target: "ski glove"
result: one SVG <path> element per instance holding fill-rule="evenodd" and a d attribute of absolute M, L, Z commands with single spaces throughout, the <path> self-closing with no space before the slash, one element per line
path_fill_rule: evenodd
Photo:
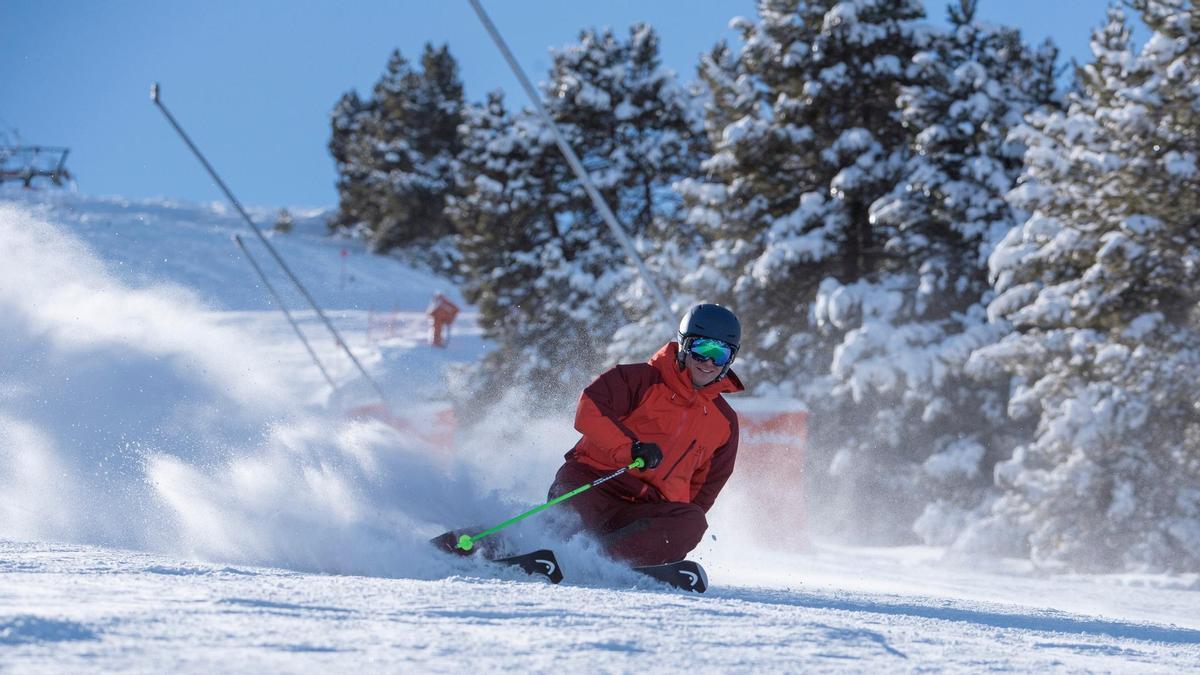
<path fill-rule="evenodd" d="M 662 462 L 663 454 L 661 448 L 656 443 L 645 443 L 640 442 L 634 442 L 631 448 L 631 456 L 634 460 L 641 458 L 645 463 L 644 470 L 650 470 L 655 468 Z"/>

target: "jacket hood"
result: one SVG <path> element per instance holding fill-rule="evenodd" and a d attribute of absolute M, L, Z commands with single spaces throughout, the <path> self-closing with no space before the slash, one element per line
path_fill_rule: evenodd
<path fill-rule="evenodd" d="M 745 387 L 731 368 L 724 377 L 697 390 L 694 386 L 686 370 L 679 367 L 678 362 L 679 343 L 671 340 L 647 361 L 660 372 L 666 384 L 674 391 L 683 396 L 698 395 L 711 400 L 723 393 L 734 393 L 744 391 Z"/>

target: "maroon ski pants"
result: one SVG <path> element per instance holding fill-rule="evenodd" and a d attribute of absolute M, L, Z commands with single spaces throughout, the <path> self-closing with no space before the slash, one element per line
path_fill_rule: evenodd
<path fill-rule="evenodd" d="M 699 543 L 708 526 L 704 511 L 694 504 L 666 501 L 652 488 L 643 494 L 644 482 L 627 472 L 579 494 L 562 504 L 573 509 L 581 518 L 584 529 L 594 534 L 612 557 L 636 566 L 653 565 L 681 560 Z M 555 498 L 608 473 L 569 459 L 559 470 L 549 491 L 549 499 Z"/>

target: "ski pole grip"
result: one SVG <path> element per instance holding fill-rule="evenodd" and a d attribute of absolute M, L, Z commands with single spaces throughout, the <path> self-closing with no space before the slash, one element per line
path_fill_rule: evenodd
<path fill-rule="evenodd" d="M 644 468 L 645 462 L 643 458 L 639 457 L 634 460 L 627 468 Z"/>

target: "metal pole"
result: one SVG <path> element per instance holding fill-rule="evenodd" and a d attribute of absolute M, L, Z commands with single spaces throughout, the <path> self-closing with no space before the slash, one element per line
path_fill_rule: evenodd
<path fill-rule="evenodd" d="M 316 366 L 332 389 L 337 390 L 337 386 L 323 366 L 298 325 L 284 304 L 282 299 L 270 283 L 263 271 L 246 248 L 240 236 L 235 233 L 234 238 L 237 245 L 256 272 L 260 279 L 283 313 L 307 351 Z"/>
<path fill-rule="evenodd" d="M 161 101 L 159 83 L 153 83 L 151 97 L 153 101 L 217 184 L 231 203 L 251 228 L 323 322 L 334 338 L 337 345 L 343 349 L 358 370 L 377 392 L 384 404 L 390 407 L 387 396 L 382 389 L 368 373 L 351 351 L 336 329 L 301 282 L 293 273 L 285 262 L 259 228 L 250 218 L 242 206 L 199 150 L 193 143 Z"/>
<path fill-rule="evenodd" d="M 655 299 L 662 318 L 670 329 L 674 330 L 674 322 L 669 302 L 637 252 L 631 240 L 595 186 L 590 176 L 542 104 L 539 96 L 478 0 L 468 0 L 487 31 L 499 49 L 531 101 L 536 111 L 551 131 L 559 148 L 569 165 L 584 187 L 598 212 L 620 243 L 629 259 L 633 263 Z"/>
<path fill-rule="evenodd" d="M 637 458 L 630 464 L 571 491 L 510 519 L 502 523 L 473 536 L 464 534 L 459 537 L 456 548 L 470 552 L 477 541 L 537 513 L 569 499 L 591 488 L 618 477 L 633 469 L 645 466 L 643 458 Z"/>

